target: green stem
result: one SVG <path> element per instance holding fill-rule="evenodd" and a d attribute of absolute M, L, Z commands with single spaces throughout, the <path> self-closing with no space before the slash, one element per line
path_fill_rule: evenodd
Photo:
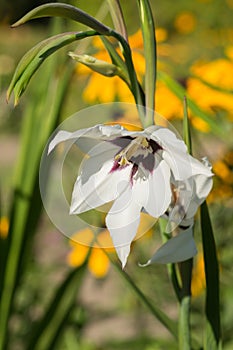
<path fill-rule="evenodd" d="M 142 90 L 139 85 L 134 67 L 133 63 L 132 58 L 131 50 L 127 42 L 121 35 L 114 31 L 110 31 L 110 35 L 114 37 L 121 43 L 123 50 L 123 55 L 125 59 L 128 70 L 129 76 L 131 83 L 131 90 L 133 94 L 139 113 L 142 123 L 142 124 L 145 128 L 145 120 L 144 122 L 145 114 L 145 108 L 144 110 L 145 102 L 145 96 Z"/>
<path fill-rule="evenodd" d="M 182 262 L 179 264 L 181 280 L 182 281 L 181 296 L 179 315 L 179 350 L 189 350 L 191 349 L 190 316 L 191 291 L 191 283 L 192 273 L 193 259 L 189 259 L 189 260 Z"/>
<path fill-rule="evenodd" d="M 147 0 L 138 0 L 138 4 L 141 22 L 141 25 L 143 36 L 144 53 L 146 65 L 145 78 L 145 90 L 146 100 L 145 102 L 146 108 L 144 125 L 147 127 L 154 124 L 155 95 L 156 80 L 157 68 L 157 55 L 156 44 L 155 29 L 153 17 L 149 1 Z"/>
<path fill-rule="evenodd" d="M 191 298 L 190 296 L 186 296 L 184 297 L 183 297 L 180 303 L 179 316 L 179 350 L 190 350 L 191 348 L 190 326 L 190 304 Z"/>

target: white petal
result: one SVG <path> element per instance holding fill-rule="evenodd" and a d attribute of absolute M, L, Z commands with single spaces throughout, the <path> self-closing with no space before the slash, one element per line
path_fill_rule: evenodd
<path fill-rule="evenodd" d="M 147 266 L 153 263 L 160 263 L 164 264 L 171 263 L 175 263 L 187 260 L 193 257 L 197 252 L 196 246 L 193 237 L 192 226 L 186 230 L 182 232 L 177 236 L 172 238 L 162 245 L 147 263 L 140 266 Z"/>
<path fill-rule="evenodd" d="M 130 251 L 130 246 L 132 241 L 136 235 L 138 226 L 140 221 L 140 214 L 145 196 L 141 189 L 140 183 L 136 183 L 132 188 L 131 183 L 128 187 L 121 195 L 120 197 L 116 199 L 106 218 L 106 225 L 109 231 L 113 241 L 115 248 L 120 259 L 122 263 L 122 269 L 125 265 Z"/>
<path fill-rule="evenodd" d="M 172 131 L 167 128 L 162 127 L 158 127 L 151 133 L 151 137 L 154 141 L 159 142 L 160 145 L 166 149 L 170 149 L 174 151 L 175 152 L 183 153 L 187 153 L 187 148 L 183 140 L 179 139 Z"/>
<path fill-rule="evenodd" d="M 87 138 L 100 141 L 102 140 L 109 141 L 113 140 L 118 137 L 125 136 L 129 136 L 131 135 L 136 137 L 142 133 L 129 131 L 119 125 L 96 125 L 96 126 L 88 128 L 78 130 L 74 132 L 63 131 L 59 131 L 52 140 L 49 145 L 48 154 L 60 143 L 65 141 L 72 140 L 75 142 L 82 138 Z M 84 143 L 80 141 L 80 145 Z M 93 146 L 96 144 L 94 143 L 91 145 Z"/>
<path fill-rule="evenodd" d="M 167 164 L 162 160 L 159 165 L 153 171 L 151 175 L 149 175 L 148 186 L 149 184 L 149 195 L 146 202 L 144 206 L 145 210 L 153 217 L 158 217 L 162 215 L 167 209 L 171 201 L 170 175 L 170 170 Z"/>
<path fill-rule="evenodd" d="M 132 167 L 128 166 L 122 169 L 111 172 L 113 164 L 113 160 L 111 160 L 104 163 L 100 170 L 96 173 L 89 177 L 85 183 L 82 182 L 82 173 L 77 179 L 73 191 L 72 196 L 72 200 L 70 210 L 70 214 L 78 214 L 84 212 L 102 205 L 108 202 L 113 200 L 121 194 L 129 184 L 130 178 L 131 168 Z"/>
<path fill-rule="evenodd" d="M 158 142 L 163 148 L 163 154 L 162 156 L 167 163 L 171 169 L 174 176 L 175 180 L 184 180 L 190 177 L 198 174 L 202 174 L 207 176 L 211 176 L 212 174 L 209 168 L 196 159 L 191 156 L 187 153 L 187 148 L 183 140 L 178 139 L 173 132 L 166 128 L 158 128 L 152 133 L 151 138 Z"/>
<path fill-rule="evenodd" d="M 88 154 L 89 158 L 84 159 L 84 160 L 81 165 L 81 180 L 82 184 L 83 184 L 88 181 L 91 176 L 99 171 L 105 162 L 109 161 L 113 161 L 114 157 L 117 153 L 119 151 L 119 147 L 110 143 L 102 142 L 96 146 L 92 148 Z"/>
<path fill-rule="evenodd" d="M 198 208 L 204 201 L 208 195 L 211 189 L 213 184 L 213 180 L 212 177 L 207 177 L 203 175 L 199 175 L 195 177 L 194 178 L 193 196 L 187 209 L 186 216 L 187 219 L 194 217 L 198 209 Z"/>
<path fill-rule="evenodd" d="M 58 132 L 49 144 L 48 150 L 48 154 L 51 153 L 54 148 L 60 143 L 64 141 L 66 141 L 72 139 L 71 135 L 74 133 L 63 131 L 63 130 Z M 82 130 L 79 130 L 79 134 L 80 132 Z"/>
<path fill-rule="evenodd" d="M 213 180 L 212 177 L 209 177 L 201 174 L 201 175 L 196 176 L 195 181 L 195 191 L 196 195 L 200 200 L 200 204 L 201 204 L 203 200 L 207 197 L 211 189 L 213 184 Z"/>

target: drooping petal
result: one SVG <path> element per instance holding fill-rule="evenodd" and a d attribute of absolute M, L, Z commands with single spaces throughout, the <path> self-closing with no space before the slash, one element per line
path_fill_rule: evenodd
<path fill-rule="evenodd" d="M 128 186 L 131 172 L 131 167 L 127 166 L 117 171 L 111 172 L 113 165 L 113 161 L 111 160 L 104 163 L 99 171 L 88 178 L 85 174 L 78 176 L 73 189 L 72 198 L 70 209 L 70 214 L 78 214 L 95 208 L 111 201 L 118 197 L 124 189 Z M 84 184 L 82 181 L 82 176 L 88 180 Z"/>
<path fill-rule="evenodd" d="M 167 209 L 171 201 L 170 173 L 170 170 L 167 164 L 162 160 L 159 165 L 153 171 L 149 176 L 148 181 L 148 191 L 149 195 L 146 202 L 144 206 L 145 210 L 152 216 L 157 218 L 163 214 Z"/>
<path fill-rule="evenodd" d="M 146 266 L 150 265 L 154 263 L 160 263 L 164 264 L 171 263 L 175 263 L 187 260 L 191 258 L 196 255 L 197 251 L 194 239 L 193 238 L 193 232 L 192 226 L 186 230 L 182 232 L 177 236 L 172 238 L 160 247 L 152 257 L 147 263 L 139 266 Z"/>
<path fill-rule="evenodd" d="M 130 251 L 130 246 L 137 232 L 138 227 L 140 219 L 140 212 L 148 194 L 143 191 L 147 188 L 144 181 L 140 180 L 133 185 L 134 186 L 129 185 L 125 191 L 115 201 L 108 214 L 106 218 L 106 225 L 109 231 L 113 241 L 115 248 L 120 259 L 122 263 L 122 269 L 125 265 Z"/>
<path fill-rule="evenodd" d="M 203 203 L 210 191 L 212 187 L 213 182 L 212 177 L 211 168 L 210 164 L 204 161 L 203 166 L 209 171 L 208 176 L 200 174 L 193 176 L 182 182 L 174 182 L 173 184 L 176 190 L 177 200 L 173 208 L 169 212 L 169 221 L 176 223 L 178 225 L 189 226 L 193 219 L 197 211 L 199 206 Z"/>
<path fill-rule="evenodd" d="M 202 173 L 197 176 L 196 175 L 195 185 L 196 189 L 195 187 L 196 196 L 198 197 L 199 201 L 199 206 L 208 195 L 213 185 L 213 178 L 212 180 L 213 173 L 211 172 L 212 168 L 212 167 L 207 158 L 206 157 L 202 159 L 202 163 L 204 167 L 208 170 L 211 175 L 207 175 L 203 173 Z"/>

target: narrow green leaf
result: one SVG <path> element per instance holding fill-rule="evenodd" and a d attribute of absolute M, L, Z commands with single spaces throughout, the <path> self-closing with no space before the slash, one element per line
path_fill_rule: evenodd
<path fill-rule="evenodd" d="M 219 269 L 217 255 L 216 246 L 209 214 L 208 207 L 205 201 L 201 206 L 201 225 L 202 239 L 204 259 L 205 272 L 206 280 L 206 299 L 205 312 L 207 320 L 206 335 L 207 343 L 212 338 L 211 345 L 213 342 L 213 336 L 215 340 L 216 347 L 207 347 L 208 350 L 213 350 L 218 347 L 221 341 L 220 316 L 219 286 Z"/>
<path fill-rule="evenodd" d="M 217 136 L 225 139 L 225 134 L 222 129 L 216 121 L 199 107 L 198 106 L 192 99 L 187 96 L 189 100 L 189 107 L 193 114 L 199 117 L 203 120 L 208 123 L 213 133 L 217 135 Z M 186 91 L 182 86 L 169 76 L 165 73 L 160 71 L 159 73 L 158 71 L 158 79 L 162 81 L 183 103 L 184 96 L 187 95 Z"/>
<path fill-rule="evenodd" d="M 23 24 L 33 19 L 45 17 L 61 17 L 65 18 L 70 19 L 83 24 L 95 30 L 101 34 L 108 35 L 113 30 L 106 26 L 85 12 L 78 8 L 68 4 L 62 3 L 49 3 L 37 7 L 29 12 L 19 20 L 15 23 L 14 23 L 12 27 L 15 27 Z"/>
<path fill-rule="evenodd" d="M 43 316 L 41 320 L 38 322 L 36 327 L 32 331 L 32 335 L 30 340 L 26 349 L 29 350 L 33 349 L 36 350 L 47 350 L 54 349 L 63 331 L 66 326 L 66 322 L 68 317 L 71 310 L 74 305 L 77 294 L 82 282 L 86 267 L 85 264 L 80 267 L 68 273 L 68 274 L 64 280 L 54 293 L 53 298 Z"/>
<path fill-rule="evenodd" d="M 7 92 L 7 99 L 9 99 L 13 89 L 15 93 L 15 104 L 17 104 L 21 95 L 22 95 L 34 73 L 35 73 L 46 58 L 59 49 L 77 40 L 80 40 L 87 37 L 96 35 L 97 33 L 94 31 L 89 31 L 85 32 L 73 32 L 65 33 L 53 36 L 39 43 L 26 53 L 19 63 L 17 67 Z"/>
<path fill-rule="evenodd" d="M 130 276 L 124 271 L 122 269 L 119 265 L 119 264 L 115 262 L 107 252 L 103 249 L 103 250 L 113 265 L 119 273 L 124 279 L 139 298 L 152 314 L 154 316 L 161 322 L 174 337 L 176 339 L 178 339 L 178 334 L 176 323 L 169 318 L 164 312 L 150 302 L 150 300 L 144 294 L 140 289 L 134 282 Z"/>
<path fill-rule="evenodd" d="M 128 40 L 128 38 L 127 31 L 124 19 L 123 14 L 119 0 L 107 0 L 109 6 L 110 12 L 116 31 L 118 31 L 127 42 Z"/>
<path fill-rule="evenodd" d="M 127 67 L 125 63 L 121 57 L 117 52 L 114 46 L 106 37 L 102 36 L 100 37 L 112 61 L 112 63 L 119 67 L 119 68 L 122 73 L 122 78 L 129 86 L 130 84 L 130 82 Z"/>
<path fill-rule="evenodd" d="M 156 46 L 155 29 L 153 17 L 149 2 L 148 0 L 138 0 L 139 10 L 141 22 L 141 26 L 143 35 L 144 47 L 144 54 L 146 63 L 145 82 L 146 108 L 147 106 L 146 116 L 146 120 L 145 124 L 148 126 L 154 124 L 155 95 L 156 77 L 157 54 L 156 50 Z"/>
<path fill-rule="evenodd" d="M 186 96 L 184 96 L 183 102 L 184 110 L 183 127 L 183 138 L 188 150 L 188 153 L 191 154 L 192 154 L 192 150 L 191 135 L 191 131 L 188 116 L 188 104 Z"/>

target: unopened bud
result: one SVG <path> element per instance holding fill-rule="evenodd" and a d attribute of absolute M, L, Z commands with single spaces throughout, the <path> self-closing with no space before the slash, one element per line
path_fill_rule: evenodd
<path fill-rule="evenodd" d="M 68 55 L 73 59 L 85 65 L 94 71 L 99 73 L 105 76 L 110 77 L 117 75 L 118 75 L 118 67 L 115 65 L 102 60 L 96 59 L 95 57 L 84 54 L 85 55 L 79 55 L 72 52 L 69 52 Z"/>

